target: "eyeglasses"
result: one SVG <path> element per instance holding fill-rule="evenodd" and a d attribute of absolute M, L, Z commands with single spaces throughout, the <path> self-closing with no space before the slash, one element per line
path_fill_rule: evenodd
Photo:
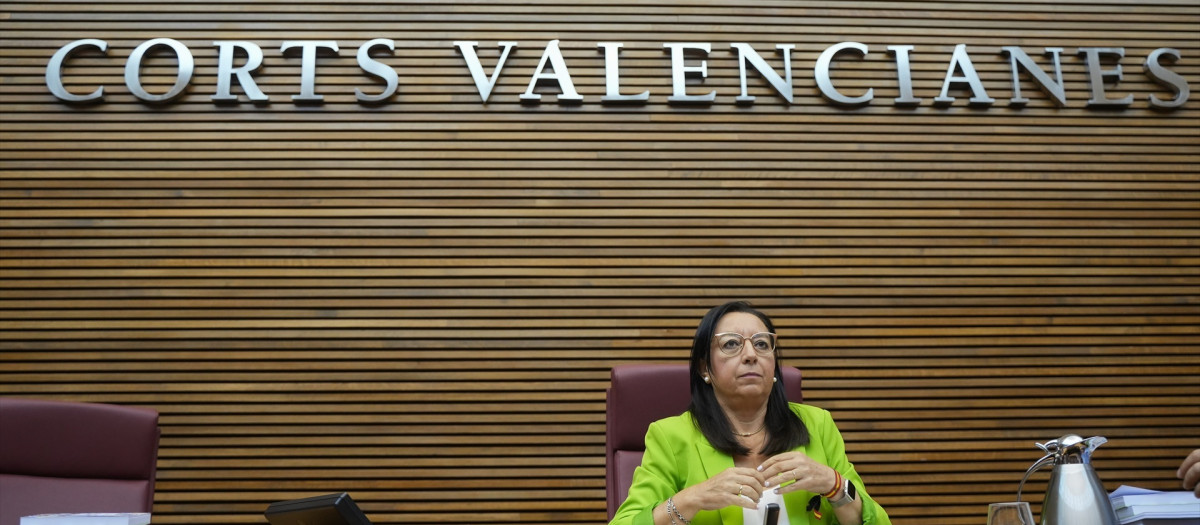
<path fill-rule="evenodd" d="M 713 335 L 718 349 L 722 354 L 728 356 L 734 356 L 739 354 L 743 348 L 747 338 L 738 333 L 728 332 Z M 759 355 L 764 356 L 771 355 L 774 351 L 776 343 L 776 334 L 768 332 L 762 332 L 754 334 L 748 338 L 754 351 Z"/>

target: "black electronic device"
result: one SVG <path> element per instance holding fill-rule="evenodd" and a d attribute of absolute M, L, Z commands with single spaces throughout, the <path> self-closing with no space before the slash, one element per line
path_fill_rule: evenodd
<path fill-rule="evenodd" d="M 264 514 L 270 525 L 371 525 L 371 523 L 347 493 L 343 492 L 293 500 L 270 503 Z"/>
<path fill-rule="evenodd" d="M 777 525 L 780 512 L 780 508 L 778 504 L 774 503 L 768 503 L 764 517 L 763 525 Z"/>

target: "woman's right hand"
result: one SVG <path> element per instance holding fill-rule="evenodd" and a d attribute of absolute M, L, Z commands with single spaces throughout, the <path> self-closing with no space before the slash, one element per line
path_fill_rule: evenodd
<path fill-rule="evenodd" d="M 757 504 L 764 490 L 765 477 L 757 469 L 732 467 L 701 483 L 688 487 L 675 496 L 674 500 L 677 505 L 688 505 L 694 513 L 703 510 L 717 510 L 730 506 L 738 506 L 750 509 L 757 509 Z"/>

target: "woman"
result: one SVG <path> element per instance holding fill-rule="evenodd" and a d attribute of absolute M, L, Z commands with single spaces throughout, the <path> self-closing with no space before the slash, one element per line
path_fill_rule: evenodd
<path fill-rule="evenodd" d="M 690 362 L 691 404 L 687 413 L 654 422 L 647 431 L 645 453 L 641 465 L 636 469 L 628 496 L 615 515 L 610 525 L 678 525 L 736 524 L 757 525 L 762 522 L 759 503 L 782 500 L 780 524 L 891 525 L 885 511 L 865 492 L 862 481 L 845 455 L 843 441 L 827 410 L 787 401 L 781 384 L 775 330 L 769 318 L 745 302 L 729 302 L 712 309 L 702 319 L 694 338 Z"/>

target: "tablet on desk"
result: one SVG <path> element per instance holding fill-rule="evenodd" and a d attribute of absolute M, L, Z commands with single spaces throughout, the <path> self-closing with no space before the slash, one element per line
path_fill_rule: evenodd
<path fill-rule="evenodd" d="M 271 525 L 372 525 L 347 493 L 343 492 L 287 501 L 271 503 L 265 512 L 265 516 Z"/>

